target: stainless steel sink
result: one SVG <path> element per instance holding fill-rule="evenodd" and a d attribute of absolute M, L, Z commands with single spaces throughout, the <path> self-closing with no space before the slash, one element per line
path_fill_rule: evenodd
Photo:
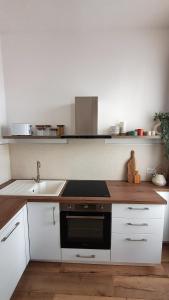
<path fill-rule="evenodd" d="M 41 180 L 40 183 L 35 183 L 35 181 L 33 180 L 17 180 L 15 181 L 4 188 L 0 190 L 0 195 L 20 195 L 27 196 L 25 195 L 32 196 L 30 195 L 43 196 L 58 196 L 62 190 L 66 182 L 67 181 L 61 180 Z"/>

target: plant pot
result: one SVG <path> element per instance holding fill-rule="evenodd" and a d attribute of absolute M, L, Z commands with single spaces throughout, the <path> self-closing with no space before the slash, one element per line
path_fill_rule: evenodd
<path fill-rule="evenodd" d="M 156 175 L 152 177 L 152 181 L 155 185 L 160 186 L 165 186 L 166 184 L 167 183 L 165 178 L 163 174 L 156 174 Z"/>

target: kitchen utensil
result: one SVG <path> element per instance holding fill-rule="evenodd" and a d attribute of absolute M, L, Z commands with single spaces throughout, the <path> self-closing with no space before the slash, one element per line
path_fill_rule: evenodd
<path fill-rule="evenodd" d="M 127 172 L 128 182 L 130 183 L 134 183 L 135 171 L 136 169 L 135 156 L 134 150 L 132 150 L 131 153 L 131 157 L 128 161 L 127 166 Z"/>

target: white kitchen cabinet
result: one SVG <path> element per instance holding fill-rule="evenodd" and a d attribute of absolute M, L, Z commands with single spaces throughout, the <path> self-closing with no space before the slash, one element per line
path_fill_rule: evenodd
<path fill-rule="evenodd" d="M 164 223 L 163 241 L 168 242 L 169 242 L 169 192 L 156 192 L 167 201 L 167 205 L 165 205 Z"/>
<path fill-rule="evenodd" d="M 30 248 L 30 252 L 31 260 L 52 261 L 56 261 L 60 260 L 61 253 L 60 252 L 60 232 L 59 203 L 53 203 L 47 202 L 43 203 L 39 202 L 34 202 L 32 203 L 28 203 L 28 216 L 29 232 Z"/>
<path fill-rule="evenodd" d="M 129 264 L 127 263 L 157 264 L 161 262 L 162 242 L 163 235 L 164 213 L 164 205 L 160 205 L 126 204 L 112 204 L 112 208 L 111 249 L 111 262 L 116 264 L 124 263 Z"/>
<path fill-rule="evenodd" d="M 9 300 L 21 276 L 24 271 L 29 260 L 28 242 L 27 227 L 27 211 L 26 206 L 18 212 L 0 231 L 0 300 Z"/>

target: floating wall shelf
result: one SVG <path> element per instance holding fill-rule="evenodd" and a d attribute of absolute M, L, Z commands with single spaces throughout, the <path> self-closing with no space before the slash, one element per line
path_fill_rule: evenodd
<path fill-rule="evenodd" d="M 59 138 L 54 136 L 5 136 L 4 135 L 3 140 L 7 139 L 9 144 L 16 143 L 36 143 L 43 144 L 41 143 L 52 144 L 65 144 L 67 143 L 67 139 L 63 138 Z"/>
<path fill-rule="evenodd" d="M 0 138 L 0 145 L 8 144 L 9 142 L 10 141 L 3 139 L 5 138 Z"/>
<path fill-rule="evenodd" d="M 162 142 L 160 136 L 114 136 L 110 139 L 105 139 L 105 143 L 108 144 L 140 144 L 144 145 L 145 144 L 161 144 Z"/>
<path fill-rule="evenodd" d="M 68 143 L 68 139 L 101 139 L 105 141 L 105 144 L 129 144 L 127 145 L 136 144 L 143 144 L 141 145 L 148 144 L 162 144 L 160 136 L 115 136 L 107 135 L 87 136 L 65 135 L 60 138 L 53 136 L 4 136 L 3 139 L 0 139 L 0 144 L 25 143 L 54 144 L 64 144 Z"/>

